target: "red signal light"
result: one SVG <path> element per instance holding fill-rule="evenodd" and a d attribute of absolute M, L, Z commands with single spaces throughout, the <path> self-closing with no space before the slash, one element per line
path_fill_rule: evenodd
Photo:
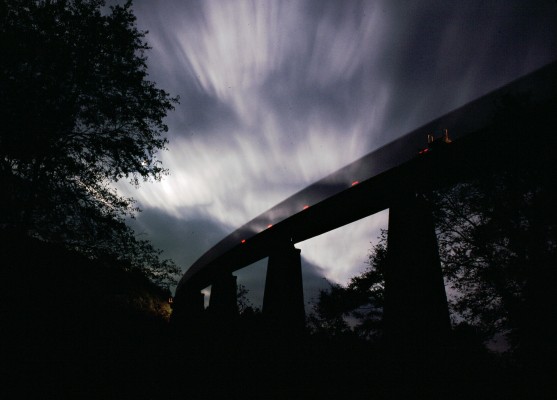
<path fill-rule="evenodd" d="M 243 239 L 241 241 L 242 244 L 246 243 L 246 241 L 247 240 Z"/>
<path fill-rule="evenodd" d="M 359 184 L 359 181 L 355 180 L 357 181 L 353 181 L 351 185 L 351 186 L 355 186 L 355 185 Z"/>
<path fill-rule="evenodd" d="M 304 205 L 303 210 L 305 210 L 309 208 L 309 205 Z"/>

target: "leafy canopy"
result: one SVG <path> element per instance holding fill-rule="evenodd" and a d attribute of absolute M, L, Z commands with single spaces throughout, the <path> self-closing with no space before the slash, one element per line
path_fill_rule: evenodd
<path fill-rule="evenodd" d="M 138 267 L 158 262 L 158 252 L 148 242 L 136 240 L 134 234 L 124 223 L 125 218 L 134 214 L 133 199 L 120 196 L 111 184 L 125 178 L 135 185 L 147 180 L 159 180 L 166 172 L 156 154 L 165 148 L 168 140 L 163 136 L 167 129 L 163 119 L 178 100 L 148 80 L 145 33 L 137 29 L 131 3 L 107 8 L 103 0 L 6 0 L 0 6 L 0 46 L 2 54 L 0 65 L 0 177 L 3 190 L 0 218 L 1 228 L 14 228 L 44 240 L 60 242 L 95 257 L 104 256 Z M 169 263 L 157 266 L 163 275 L 176 272 Z"/>

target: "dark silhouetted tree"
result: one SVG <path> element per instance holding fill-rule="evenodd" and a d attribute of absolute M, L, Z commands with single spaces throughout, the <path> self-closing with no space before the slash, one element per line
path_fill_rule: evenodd
<path fill-rule="evenodd" d="M 554 330 L 557 301 L 551 288 L 556 283 L 557 275 L 557 225 L 553 209 L 554 194 L 546 187 L 538 186 L 528 177 L 506 172 L 478 181 L 460 184 L 438 195 L 437 223 L 442 263 L 447 280 L 455 290 L 451 303 L 454 313 L 487 334 L 505 333 L 513 347 L 519 347 L 528 342 L 539 340 Z"/>
<path fill-rule="evenodd" d="M 237 296 L 238 312 L 240 315 L 247 314 L 260 313 L 259 308 L 255 307 L 251 301 L 248 295 L 250 291 L 243 285 L 238 283 L 237 288 Z"/>
<path fill-rule="evenodd" d="M 166 145 L 164 117 L 177 100 L 147 79 L 145 32 L 137 30 L 130 2 L 122 6 L 105 7 L 103 0 L 6 0 L 0 4 L 0 47 L 2 55 L 0 63 L 0 183 L 2 187 L 0 214 L 0 227 L 49 241 L 62 243 L 92 257 L 107 259 L 129 268 L 141 269 L 157 282 L 168 282 L 178 270 L 171 261 L 159 259 L 159 253 L 149 242 L 138 240 L 124 221 L 136 211 L 133 200 L 119 195 L 111 184 L 125 178 L 137 186 L 143 180 L 159 180 L 166 172 L 156 156 Z"/>

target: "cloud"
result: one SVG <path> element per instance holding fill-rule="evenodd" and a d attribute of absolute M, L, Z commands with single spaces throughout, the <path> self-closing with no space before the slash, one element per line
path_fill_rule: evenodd
<path fill-rule="evenodd" d="M 128 222 L 134 229 L 139 238 L 151 240 L 156 247 L 164 250 L 162 257 L 172 259 L 182 268 L 183 272 L 202 254 L 209 249 L 226 234 L 226 229 L 215 219 L 190 216 L 186 220 L 167 213 L 160 209 L 148 207 L 134 219 Z"/>
<path fill-rule="evenodd" d="M 136 198 L 145 211 L 137 221 L 159 247 L 187 266 L 230 232 L 306 186 L 401 135 L 441 115 L 557 58 L 556 5 L 540 0 L 527 2 L 506 0 L 454 2 L 427 0 L 418 2 L 309 0 L 305 1 L 235 1 L 167 0 L 163 2 L 137 0 L 135 6 L 139 27 L 150 31 L 147 39 L 152 47 L 148 60 L 151 79 L 170 92 L 181 96 L 181 104 L 168 116 L 170 149 L 160 157 L 172 174 L 160 183 L 145 184 L 138 192 L 121 183 L 120 190 Z M 341 283 L 362 269 L 370 243 L 386 223 L 386 212 L 299 244 L 304 258 L 329 279 Z"/>

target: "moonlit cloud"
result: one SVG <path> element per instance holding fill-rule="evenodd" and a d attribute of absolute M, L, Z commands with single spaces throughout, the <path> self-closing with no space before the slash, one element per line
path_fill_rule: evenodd
<path fill-rule="evenodd" d="M 136 221 L 166 252 L 188 266 L 225 235 L 310 184 L 401 135 L 441 115 L 557 58 L 556 5 L 542 0 L 526 2 L 508 0 L 453 2 L 430 0 L 417 2 L 369 1 L 262 1 L 174 0 L 158 1 L 136 0 L 135 6 L 139 28 L 148 30 L 150 77 L 162 87 L 181 96 L 181 104 L 168 116 L 170 149 L 160 157 L 172 174 L 160 183 L 143 185 L 138 191 L 121 184 L 119 188 L 136 199 L 146 212 Z M 368 252 L 380 229 L 386 227 L 387 212 L 298 244 L 306 261 L 332 281 L 343 282 L 362 269 Z"/>

